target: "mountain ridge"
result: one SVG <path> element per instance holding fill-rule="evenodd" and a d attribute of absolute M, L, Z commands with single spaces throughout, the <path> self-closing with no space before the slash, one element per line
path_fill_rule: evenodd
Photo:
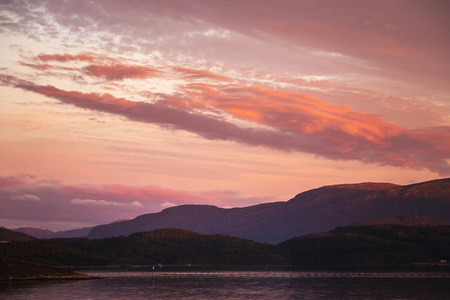
<path fill-rule="evenodd" d="M 300 193 L 286 202 L 274 202 L 239 208 L 225 209 L 210 205 L 182 205 L 165 209 L 161 212 L 141 215 L 131 220 L 118 223 L 100 225 L 92 228 L 87 237 L 92 239 L 124 235 L 141 231 L 149 231 L 160 228 L 179 228 L 206 234 L 214 234 L 223 233 L 260 242 L 277 243 L 293 237 L 316 232 L 325 232 L 339 226 L 345 226 L 366 220 L 386 218 L 396 218 L 418 213 L 422 216 L 443 219 L 450 222 L 450 178 L 446 178 L 403 186 L 389 183 L 375 183 L 371 182 L 350 184 L 330 185 Z"/>

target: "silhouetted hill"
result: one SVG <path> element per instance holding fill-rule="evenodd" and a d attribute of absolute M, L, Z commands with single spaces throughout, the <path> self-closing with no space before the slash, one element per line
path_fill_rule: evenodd
<path fill-rule="evenodd" d="M 100 238 L 123 235 L 128 235 L 133 232 L 150 231 L 160 228 L 180 228 L 206 234 L 224 233 L 261 242 L 277 243 L 293 237 L 315 232 L 325 232 L 334 228 L 353 224 L 361 221 L 386 218 L 396 218 L 417 213 L 422 216 L 442 219 L 450 221 L 450 179 L 442 179 L 433 181 L 403 186 L 386 183 L 371 183 L 349 184 L 322 187 L 299 194 L 292 199 L 286 202 L 267 203 L 249 207 L 226 209 L 205 205 L 183 205 L 166 209 L 161 212 L 143 215 L 129 221 L 98 226 L 91 229 L 88 238 Z"/>
<path fill-rule="evenodd" d="M 4 227 L 0 227 L 0 241 L 22 241 L 35 239 L 35 237 L 25 234 L 26 233 L 17 232 L 8 229 Z"/>
<path fill-rule="evenodd" d="M 300 237 L 293 238 L 278 245 L 291 264 L 302 265 L 361 264 L 365 265 L 427 263 L 438 263 L 442 260 L 450 260 L 450 226 L 425 226 L 378 225 L 374 226 L 358 226 L 340 227 L 327 233 L 311 234 Z"/>
<path fill-rule="evenodd" d="M 221 234 L 213 235 L 206 235 L 179 229 L 162 229 L 149 232 L 136 233 L 126 236 L 92 240 L 84 238 L 38 240 L 26 244 L 26 246 L 56 246 L 81 252 L 91 257 L 98 257 L 107 258 L 121 263 L 134 264 L 225 264 L 248 265 L 271 264 L 287 264 L 286 259 L 279 254 L 278 249 L 274 245 L 258 243 L 253 241 Z"/>

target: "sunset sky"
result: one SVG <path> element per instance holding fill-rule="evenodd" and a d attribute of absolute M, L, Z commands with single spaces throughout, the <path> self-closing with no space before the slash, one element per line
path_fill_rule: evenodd
<path fill-rule="evenodd" d="M 27 226 L 64 230 L 107 223 L 183 204 L 209 204 L 227 208 L 288 200 L 300 192 L 326 185 L 361 182 L 387 182 L 407 184 L 450 176 L 450 1 L 298 1 L 260 0 L 238 1 L 207 0 L 203 1 L 106 1 L 44 1 L 0 0 L 0 226 L 11 228 Z"/>

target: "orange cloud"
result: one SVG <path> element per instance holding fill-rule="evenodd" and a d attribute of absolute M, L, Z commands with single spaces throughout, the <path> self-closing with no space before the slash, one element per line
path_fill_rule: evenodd
<path fill-rule="evenodd" d="M 338 131 L 354 137 L 362 138 L 374 143 L 381 143 L 384 138 L 397 134 L 403 129 L 399 126 L 391 124 L 376 116 L 355 111 L 346 106 L 333 104 L 327 104 L 321 100 L 305 94 L 287 92 L 258 87 L 248 87 L 233 85 L 234 86 L 218 87 L 214 97 L 210 97 L 211 92 L 207 91 L 206 95 L 195 98 L 215 108 L 219 108 L 236 117 L 266 125 L 283 131 L 296 132 L 304 134 L 325 134 Z M 196 86 L 190 85 L 188 89 L 199 90 Z M 204 87 L 200 87 L 199 91 L 205 91 Z M 196 94 L 188 94 L 193 98 Z M 208 89 L 214 89 L 211 85 Z"/>
<path fill-rule="evenodd" d="M 444 140 L 449 140 L 449 128 L 408 131 L 402 127 L 388 122 L 378 116 L 353 110 L 347 106 L 327 103 L 310 95 L 260 87 L 251 87 L 234 84 L 186 84 L 176 96 L 170 95 L 158 94 L 158 101 L 152 103 L 131 101 L 124 98 L 117 98 L 110 94 L 84 93 L 76 91 L 64 91 L 51 86 L 42 86 L 5 76 L 2 81 L 9 86 L 17 82 L 16 87 L 42 94 L 68 104 L 83 108 L 120 115 L 134 121 L 157 124 L 166 128 L 189 131 L 209 140 L 227 140 L 254 146 L 262 146 L 287 151 L 296 151 L 312 153 L 331 159 L 354 159 L 367 162 L 414 168 L 426 168 L 444 174 L 450 174 L 450 169 L 448 164 L 449 152 L 442 149 L 449 149 L 449 144 Z M 244 127 L 220 117 L 225 114 L 263 126 Z"/>

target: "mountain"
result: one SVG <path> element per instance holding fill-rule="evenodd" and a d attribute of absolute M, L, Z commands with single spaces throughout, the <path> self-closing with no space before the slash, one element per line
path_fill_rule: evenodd
<path fill-rule="evenodd" d="M 160 212 L 142 215 L 132 220 L 116 223 L 97 226 L 91 229 L 87 237 L 95 239 L 123 235 L 128 235 L 134 232 L 149 231 L 160 228 L 179 228 L 206 234 L 212 234 L 223 233 L 260 242 L 277 243 L 294 237 L 316 232 L 325 232 L 339 226 L 345 226 L 366 220 L 389 218 L 395 218 L 416 214 L 450 221 L 450 178 L 403 186 L 386 183 L 367 183 L 327 186 L 301 193 L 289 201 L 263 204 L 241 208 L 225 209 L 207 205 L 185 205 L 168 208 Z"/>
<path fill-rule="evenodd" d="M 12 229 L 12 230 L 17 232 L 21 232 L 26 234 L 40 239 L 59 238 L 69 238 L 82 237 L 86 237 L 90 231 L 94 227 L 86 227 L 82 228 L 56 232 L 46 229 L 37 228 L 33 227 L 20 227 L 22 228 Z M 130 220 L 128 219 L 120 219 L 111 223 L 118 223 Z"/>
<path fill-rule="evenodd" d="M 38 238 L 48 238 L 55 234 L 56 233 L 50 230 L 31 227 L 20 227 L 22 228 L 13 229 L 11 230 L 18 232 L 19 232 Z"/>
<path fill-rule="evenodd" d="M 14 231 L 24 233 L 31 236 L 41 239 L 56 238 L 66 238 L 81 237 L 85 237 L 90 231 L 92 227 L 87 227 L 83 228 L 64 231 L 60 231 L 56 232 L 46 229 L 43 229 L 31 227 L 20 227 L 22 228 L 13 229 Z"/>
<path fill-rule="evenodd" d="M 26 233 L 17 232 L 8 229 L 4 227 L 0 227 L 0 241 L 23 241 L 35 239 L 35 237 L 25 234 Z"/>
<path fill-rule="evenodd" d="M 53 234 L 52 236 L 46 238 L 69 238 L 82 237 L 86 237 L 92 228 L 93 227 L 86 227 L 84 228 L 76 229 L 64 231 L 59 231 Z"/>

